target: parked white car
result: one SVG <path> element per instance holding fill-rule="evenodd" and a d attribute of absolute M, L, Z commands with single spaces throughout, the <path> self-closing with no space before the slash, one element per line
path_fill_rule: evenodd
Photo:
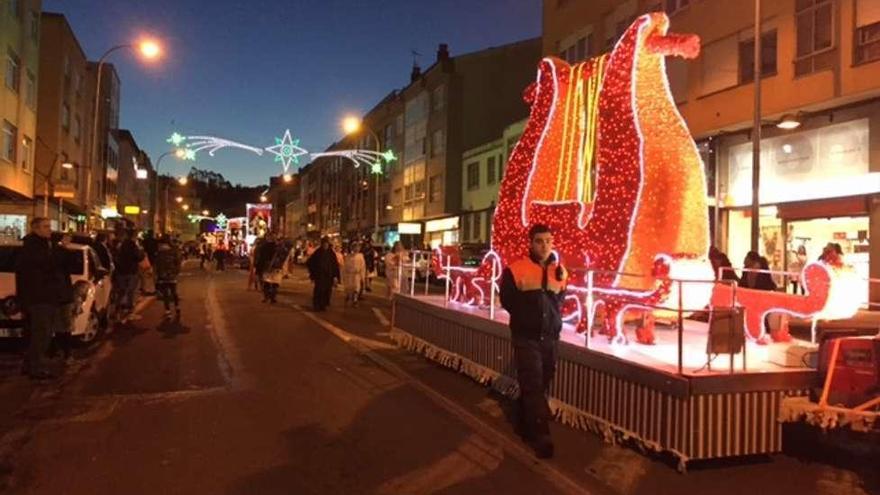
<path fill-rule="evenodd" d="M 74 289 L 74 313 L 72 323 L 71 334 L 86 343 L 95 340 L 106 327 L 112 285 L 108 271 L 101 264 L 97 253 L 90 246 L 79 244 L 71 244 L 68 248 L 78 253 L 77 261 L 74 265 L 71 279 Z M 24 317 L 16 297 L 15 264 L 18 254 L 22 248 L 21 244 L 0 245 L 0 337 L 21 337 L 24 329 Z"/>

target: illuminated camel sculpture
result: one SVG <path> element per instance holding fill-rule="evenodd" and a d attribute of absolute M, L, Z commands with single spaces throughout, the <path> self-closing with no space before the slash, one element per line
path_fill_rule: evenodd
<path fill-rule="evenodd" d="M 536 82 L 526 89 L 524 97 L 531 107 L 528 123 L 508 162 L 493 220 L 492 251 L 478 268 L 452 268 L 452 300 L 472 304 L 485 304 L 490 284 L 498 282 L 502 267 L 528 254 L 527 232 L 531 225 L 544 223 L 553 229 L 558 254 L 572 275 L 564 312 L 568 321 L 576 320 L 579 331 L 585 331 L 597 306 L 604 306 L 604 332 L 615 342 L 624 342 L 623 317 L 628 309 L 650 310 L 660 304 L 674 308 L 678 303 L 678 290 L 671 278 L 695 281 L 683 284 L 682 306 L 694 310 L 708 305 L 713 293 L 714 274 L 707 258 L 709 244 L 708 207 L 703 166 L 694 142 L 670 95 L 665 69 L 665 56 L 697 57 L 700 45 L 697 36 L 668 34 L 668 17 L 659 12 L 638 17 L 610 52 L 574 66 L 552 57 L 541 60 Z M 438 276 L 445 276 L 442 265 L 459 265 L 454 249 L 443 248 L 433 264 Z M 582 307 L 586 270 L 593 270 L 593 307 Z M 822 295 L 817 290 L 807 310 L 823 307 Z M 803 305 L 798 296 L 779 295 L 796 299 L 781 301 L 777 306 Z M 651 331 L 636 334 L 642 343 L 653 343 Z M 747 298 L 748 290 L 740 288 L 737 295 Z M 719 288 L 717 300 L 723 299 L 724 289 Z M 756 338 L 764 331 L 749 330 Z"/>

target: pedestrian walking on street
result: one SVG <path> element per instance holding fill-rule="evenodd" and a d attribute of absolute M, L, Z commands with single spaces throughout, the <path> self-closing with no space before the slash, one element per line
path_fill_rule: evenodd
<path fill-rule="evenodd" d="M 214 256 L 216 264 L 216 271 L 225 271 L 225 265 L 226 259 L 228 252 L 225 244 L 223 240 L 219 241 L 215 250 L 214 251 Z"/>
<path fill-rule="evenodd" d="M 278 243 L 274 242 L 270 245 L 264 246 L 264 250 L 273 249 L 274 251 L 267 254 L 272 257 L 262 272 L 262 284 L 264 296 L 263 302 L 276 303 L 277 293 L 287 268 L 287 263 L 289 256 L 289 247 L 284 243 Z"/>
<path fill-rule="evenodd" d="M 155 258 L 155 282 L 156 290 L 164 304 L 166 318 L 171 318 L 172 314 L 171 307 L 173 303 L 175 316 L 179 321 L 181 313 L 177 288 L 178 278 L 181 268 L 182 260 L 180 250 L 176 243 L 166 237 L 162 237 L 157 244 Z"/>
<path fill-rule="evenodd" d="M 395 294 L 400 292 L 406 285 L 408 280 L 404 273 L 405 267 L 409 262 L 409 258 L 405 249 L 400 241 L 396 241 L 393 245 L 392 249 L 385 255 L 385 269 L 387 293 L 387 297 L 391 298 Z"/>
<path fill-rule="evenodd" d="M 357 307 L 359 299 L 367 277 L 367 272 L 365 260 L 359 243 L 355 242 L 350 247 L 349 253 L 345 255 L 342 272 L 342 280 L 345 293 L 345 303 Z"/>
<path fill-rule="evenodd" d="M 336 254 L 331 247 L 329 239 L 325 237 L 321 241 L 320 248 L 315 251 L 307 260 L 307 266 L 310 278 L 314 284 L 313 299 L 313 309 L 316 311 L 324 311 L 329 304 L 334 283 L 339 281 L 340 275 L 340 269 Z"/>
<path fill-rule="evenodd" d="M 533 448 L 540 459 L 553 457 L 554 449 L 548 424 L 552 417 L 547 398 L 551 382 L 555 375 L 559 337 L 562 327 L 561 310 L 566 288 L 568 274 L 553 254 L 553 234 L 546 225 L 536 224 L 529 230 L 530 252 L 529 257 L 515 261 L 503 271 L 500 292 L 502 305 L 508 312 L 517 378 L 520 391 L 517 431 Z"/>
<path fill-rule="evenodd" d="M 364 289 L 367 292 L 372 292 L 372 280 L 376 277 L 377 271 L 377 254 L 375 249 L 372 245 L 370 240 L 367 240 L 364 245 L 362 251 L 365 263 L 367 275 L 365 280 Z"/>
<path fill-rule="evenodd" d="M 262 290 L 263 278 L 264 273 L 269 267 L 275 255 L 276 246 L 276 239 L 274 233 L 269 232 L 264 238 L 256 240 L 254 251 L 254 264 L 255 276 L 259 289 Z M 263 302 L 267 302 L 267 298 L 264 297 Z"/>
<path fill-rule="evenodd" d="M 115 275 L 113 289 L 116 294 L 116 307 L 123 322 L 133 310 L 139 280 L 140 264 L 145 259 L 145 255 L 136 242 L 133 230 L 125 230 L 122 239 L 117 249 L 115 263 Z"/>
<path fill-rule="evenodd" d="M 69 237 L 62 237 L 62 244 L 53 244 L 51 240 L 51 224 L 47 218 L 37 217 L 30 222 L 31 233 L 24 237 L 21 252 L 16 262 L 16 294 L 29 323 L 30 340 L 24 368 L 25 373 L 36 379 L 52 378 L 51 374 L 47 367 L 46 355 L 54 332 L 69 334 L 69 328 L 63 328 L 71 321 L 61 313 L 74 301 L 73 289 L 70 278 L 75 261 L 73 253 L 66 249 Z"/>

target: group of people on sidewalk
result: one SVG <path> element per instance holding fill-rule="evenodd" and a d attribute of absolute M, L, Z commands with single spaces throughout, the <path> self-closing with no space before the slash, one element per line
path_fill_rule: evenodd
<path fill-rule="evenodd" d="M 80 253 L 72 249 L 71 235 L 62 235 L 59 242 L 54 242 L 50 219 L 36 216 L 30 223 L 30 233 L 22 239 L 22 247 L 15 266 L 16 296 L 25 317 L 29 338 L 28 348 L 23 369 L 24 373 L 38 379 L 53 377 L 48 365 L 50 347 L 54 340 L 66 359 L 71 356 L 72 342 L 71 332 L 75 314 L 77 313 L 75 292 L 71 277 L 80 270 L 83 262 Z M 144 237 L 143 246 L 139 243 L 134 231 L 126 230 L 113 237 L 107 234 L 100 234 L 91 242 L 101 266 L 94 268 L 94 277 L 108 276 L 112 282 L 111 305 L 108 309 L 107 319 L 125 321 L 132 313 L 142 274 L 146 272 L 155 274 L 155 288 L 165 304 L 166 316 L 170 316 L 172 303 L 179 318 L 180 312 L 177 291 L 177 280 L 181 265 L 181 254 L 175 240 L 164 236 L 156 239 L 149 235 Z"/>

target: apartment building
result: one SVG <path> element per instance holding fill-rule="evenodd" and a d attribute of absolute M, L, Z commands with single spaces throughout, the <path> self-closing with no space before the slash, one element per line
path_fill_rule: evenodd
<path fill-rule="evenodd" d="M 97 134 L 95 138 L 95 152 L 93 156 L 92 171 L 92 184 L 90 189 L 91 199 L 89 203 L 92 210 L 91 214 L 99 214 L 103 211 L 116 211 L 118 204 L 118 179 L 120 163 L 119 158 L 119 147 L 114 135 L 114 131 L 119 128 L 120 94 L 121 85 L 119 77 L 113 65 L 105 62 L 102 67 L 100 95 L 101 97 L 98 103 Z M 94 91 L 97 81 L 97 73 L 99 65 L 96 61 L 88 63 L 90 89 Z"/>
<path fill-rule="evenodd" d="M 33 200 L 35 151 L 37 131 L 37 98 L 40 57 L 40 18 L 41 2 L 37 0 L 6 0 L 0 4 L 0 58 L 3 62 L 4 81 L 0 89 L 0 241 L 16 240 L 27 231 L 27 220 L 36 213 L 36 205 Z"/>
<path fill-rule="evenodd" d="M 37 134 L 35 153 L 36 159 L 35 194 L 42 203 L 42 214 L 57 222 L 58 228 L 78 230 L 83 227 L 84 203 L 85 166 L 89 163 L 89 149 L 91 136 L 93 95 L 88 80 L 88 62 L 85 53 L 65 17 L 61 14 L 44 12 L 41 16 L 40 49 Z"/>
<path fill-rule="evenodd" d="M 491 241 L 492 223 L 500 186 L 505 169 L 506 162 L 524 130 L 527 120 L 524 119 L 505 128 L 502 134 L 496 139 L 464 152 L 462 159 L 462 209 L 460 217 L 457 221 L 459 230 L 458 241 L 462 244 L 476 244 L 488 247 Z M 429 245 L 433 246 L 452 244 L 452 235 L 436 235 L 436 227 L 428 222 L 426 228 Z"/>
<path fill-rule="evenodd" d="M 153 209 L 154 197 L 155 174 L 150 160 L 146 153 L 140 149 L 131 131 L 124 129 L 119 129 L 112 132 L 119 151 L 119 164 L 117 179 L 117 213 L 130 222 L 134 227 L 150 229 L 153 224 L 151 214 Z"/>
<path fill-rule="evenodd" d="M 762 2 L 761 55 L 762 104 L 760 249 L 775 269 L 787 269 L 797 248 L 806 247 L 809 259 L 816 259 L 827 242 L 840 243 L 847 259 L 863 276 L 880 277 L 880 247 L 870 240 L 880 235 L 880 105 L 880 2 L 873 0 L 779 0 Z M 707 170 L 717 181 L 709 186 L 718 208 L 718 228 L 714 229 L 714 240 L 737 265 L 749 249 L 752 157 L 751 144 L 754 92 L 754 3 L 735 0 L 593 1 L 545 0 L 543 7 L 543 52 L 575 62 L 609 49 L 631 20 L 641 13 L 663 9 L 670 17 L 672 31 L 698 34 L 703 48 L 697 60 L 670 60 L 667 70 L 673 95 L 701 149 Z"/>

